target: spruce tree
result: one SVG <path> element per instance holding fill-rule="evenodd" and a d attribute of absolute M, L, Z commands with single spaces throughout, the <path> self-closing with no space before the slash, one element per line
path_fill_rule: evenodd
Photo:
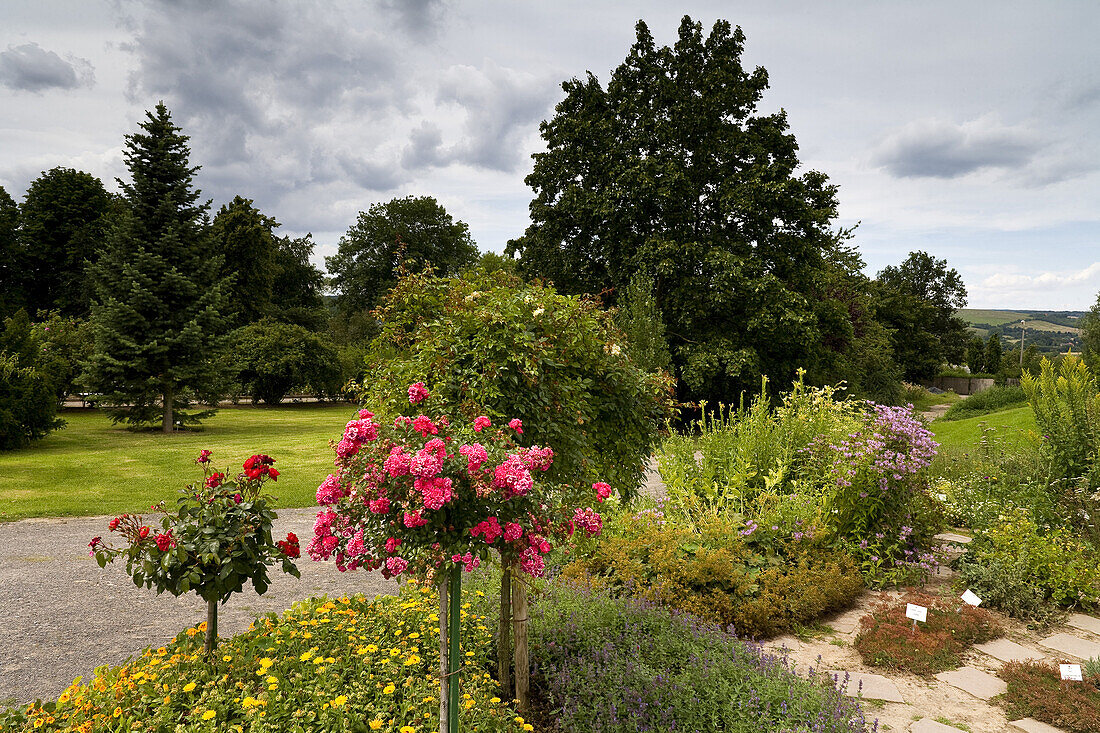
<path fill-rule="evenodd" d="M 112 226 L 106 246 L 93 270 L 95 294 L 92 311 L 96 347 L 86 375 L 86 382 L 103 396 L 114 422 L 127 421 L 133 428 L 160 420 L 164 432 L 171 432 L 176 422 L 197 421 L 211 413 L 187 414 L 183 412 L 193 398 L 210 403 L 217 397 L 218 375 L 214 354 L 224 327 L 223 311 L 228 287 L 209 231 L 208 202 L 201 202 L 191 179 L 199 167 L 190 167 L 188 139 L 172 121 L 168 109 L 160 102 L 139 126 L 142 130 L 126 136 L 125 160 L 133 182 L 119 181 L 129 208 Z"/>

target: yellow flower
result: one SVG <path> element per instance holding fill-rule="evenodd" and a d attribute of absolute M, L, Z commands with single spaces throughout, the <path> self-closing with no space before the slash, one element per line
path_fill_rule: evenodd
<path fill-rule="evenodd" d="M 202 720 L 209 720 L 213 719 L 217 715 L 216 711 L 212 710 L 208 710 L 202 714 Z"/>
<path fill-rule="evenodd" d="M 410 726 L 406 725 L 401 727 L 400 733 L 416 733 L 416 729 Z"/>
<path fill-rule="evenodd" d="M 331 701 L 331 705 L 334 707 L 340 707 L 346 704 L 348 698 L 344 695 L 340 695 Z"/>
<path fill-rule="evenodd" d="M 277 684 L 279 679 L 273 676 L 268 676 L 266 680 L 269 684 Z"/>
<path fill-rule="evenodd" d="M 224 656 L 223 657 L 223 661 L 228 662 L 232 660 L 232 658 L 230 655 L 226 655 Z"/>
<path fill-rule="evenodd" d="M 274 663 L 274 661 L 267 657 L 263 657 L 259 662 L 262 667 L 267 668 L 271 667 Z"/>
<path fill-rule="evenodd" d="M 532 725 L 526 722 L 523 726 L 523 730 L 526 731 L 533 731 L 534 729 Z"/>
<path fill-rule="evenodd" d="M 313 655 L 311 651 L 307 651 L 302 653 L 299 657 L 300 661 L 308 661 Z"/>
<path fill-rule="evenodd" d="M 188 682 L 183 688 L 183 692 L 190 692 L 194 690 L 196 686 L 196 682 Z"/>
<path fill-rule="evenodd" d="M 490 703 L 495 704 L 501 703 L 501 699 L 497 697 L 494 697 L 490 699 Z"/>
<path fill-rule="evenodd" d="M 391 683 L 387 684 L 383 690 L 383 693 L 387 695 L 395 693 L 396 687 Z"/>
<path fill-rule="evenodd" d="M 377 730 L 381 728 L 383 724 L 382 719 L 376 718 L 370 721 L 369 726 L 371 730 Z"/>

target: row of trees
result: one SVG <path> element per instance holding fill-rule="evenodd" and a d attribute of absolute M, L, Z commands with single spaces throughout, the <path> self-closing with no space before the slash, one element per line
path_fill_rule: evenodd
<path fill-rule="evenodd" d="M 467 227 L 429 197 L 406 197 L 370 206 L 340 240 L 338 253 L 326 262 L 336 296 L 326 307 L 323 274 L 309 263 L 312 240 L 276 236 L 278 222 L 238 195 L 212 217 L 194 186 L 187 139 L 161 103 L 125 142 L 130 179 L 115 196 L 88 174 L 61 168 L 45 173 L 31 186 L 21 207 L 0 195 L 0 270 L 3 314 L 25 311 L 37 323 L 54 316 L 88 320 L 90 351 L 71 361 L 82 366 L 79 382 L 115 406 L 114 417 L 142 425 L 158 419 L 168 431 L 194 401 L 208 402 L 235 389 L 274 402 L 296 385 L 334 392 L 345 379 L 361 374 L 382 323 L 374 310 L 403 274 L 431 269 L 440 277 L 505 269 L 526 279 L 552 281 L 559 293 L 595 295 L 619 310 L 616 320 L 633 359 L 654 371 L 667 368 L 678 380 L 681 399 L 734 402 L 742 391 L 754 391 L 765 373 L 782 386 L 803 366 L 814 383 L 847 381 L 853 393 L 889 402 L 900 398 L 901 380 L 931 379 L 945 361 L 962 363 L 969 347 L 964 323 L 952 314 L 966 302 L 965 286 L 947 263 L 920 251 L 869 279 L 848 230 L 837 227 L 837 188 L 817 170 L 798 174 L 797 144 L 783 112 L 758 114 L 768 73 L 741 66 L 744 35 L 722 20 L 704 37 L 701 26 L 685 16 L 674 47 L 657 47 L 644 22 L 637 25 L 637 41 L 605 87 L 592 75 L 564 83 L 565 98 L 541 128 L 547 151 L 535 155 L 530 227 L 500 255 L 480 255 Z"/>

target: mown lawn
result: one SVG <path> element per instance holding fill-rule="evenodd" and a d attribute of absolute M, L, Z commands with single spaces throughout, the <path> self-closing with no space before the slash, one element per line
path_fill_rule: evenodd
<path fill-rule="evenodd" d="M 983 424 L 986 429 L 995 429 L 995 437 L 1007 447 L 1029 440 L 1029 434 L 1035 433 L 1037 429 L 1032 409 L 1028 406 L 1016 408 L 955 421 L 936 420 L 931 425 L 936 441 L 940 443 L 944 450 L 970 451 L 979 445 L 982 436 Z"/>
<path fill-rule="evenodd" d="M 272 455 L 281 474 L 277 482 L 268 486 L 284 508 L 314 504 L 315 489 L 331 469 L 334 456 L 327 441 L 340 436 L 344 423 L 354 415 L 352 404 L 324 405 L 309 404 L 274 407 L 239 407 L 223 409 L 205 423 L 203 431 L 168 435 L 152 432 L 134 433 L 112 425 L 106 415 L 97 411 L 67 411 L 62 415 L 68 426 L 26 449 L 0 454 L 0 522 L 30 517 L 99 515 L 147 510 L 150 504 L 163 499 L 172 500 L 186 484 L 201 479 L 201 469 L 193 462 L 202 448 L 212 449 L 215 467 L 236 474 L 245 458 L 257 452 Z"/>

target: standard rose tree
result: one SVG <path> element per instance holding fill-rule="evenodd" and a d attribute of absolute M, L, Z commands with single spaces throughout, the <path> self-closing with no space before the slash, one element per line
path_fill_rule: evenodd
<path fill-rule="evenodd" d="M 457 629 L 461 571 L 471 571 L 496 550 L 508 568 L 514 567 L 531 576 L 542 576 L 545 555 L 579 529 L 591 536 L 599 533 L 602 519 L 589 505 L 610 494 L 607 484 L 597 484 L 592 490 L 536 484 L 534 476 L 548 469 L 554 457 L 550 447 L 520 446 L 514 441 L 524 428 L 519 420 L 511 420 L 504 429 L 494 429 L 490 419 L 481 415 L 468 424 L 453 422 L 445 415 L 425 409 L 430 396 L 423 382 L 408 387 L 408 404 L 421 414 L 399 416 L 390 423 L 377 422 L 367 409 L 346 425 L 342 438 L 335 446 L 337 472 L 324 480 L 317 492 L 318 503 L 324 507 L 318 514 L 308 551 L 315 560 L 334 558 L 339 570 L 380 569 L 386 578 L 404 574 L 440 585 L 441 671 L 441 721 L 457 722 L 457 685 L 447 684 L 458 665 Z"/>
<path fill-rule="evenodd" d="M 122 537 L 126 544 L 116 549 L 96 536 L 90 543 L 91 552 L 101 567 L 121 557 L 126 558 L 126 570 L 136 584 L 178 596 L 193 591 L 207 602 L 206 653 L 212 652 L 217 640 L 217 603 L 224 603 L 250 580 L 257 593 L 264 594 L 269 586 L 268 567 L 280 561 L 283 572 L 299 577 L 299 572 L 292 560 L 300 556 L 298 538 L 290 532 L 285 540 L 273 542 L 271 532 L 274 514 L 274 498 L 261 492 L 267 480 L 275 481 L 279 474 L 270 455 L 253 455 L 243 465 L 243 471 L 232 479 L 227 479 L 227 472 L 213 470 L 209 450 L 203 450 L 196 462 L 204 469 L 204 480 L 183 490 L 174 510 L 168 510 L 163 501 L 150 509 L 161 517 L 148 521 L 140 515 L 125 514 L 110 520 L 107 528 Z"/>

